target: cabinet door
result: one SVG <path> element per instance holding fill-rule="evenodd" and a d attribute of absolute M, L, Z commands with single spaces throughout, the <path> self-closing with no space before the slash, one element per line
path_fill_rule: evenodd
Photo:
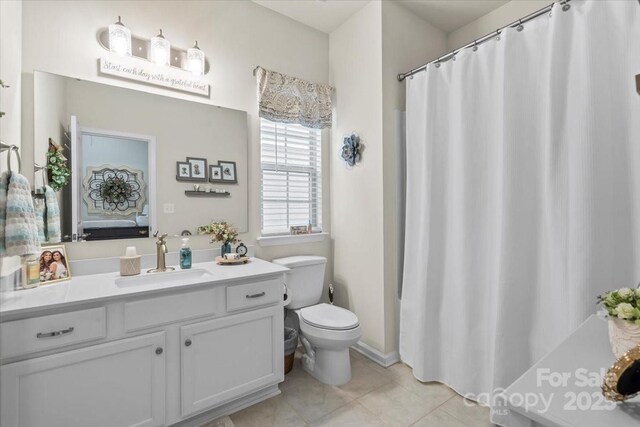
<path fill-rule="evenodd" d="M 5 365 L 1 367 L 0 404 L 2 408 L 0 419 L 1 427 L 62 427 L 81 426 L 102 427 L 157 426 L 165 424 L 165 332 L 155 333 Z"/>
<path fill-rule="evenodd" d="M 235 398 L 267 386 L 279 383 L 283 378 L 283 310 L 281 306 L 277 306 L 181 327 L 181 377 L 182 415 L 186 416 L 218 405 Z"/>

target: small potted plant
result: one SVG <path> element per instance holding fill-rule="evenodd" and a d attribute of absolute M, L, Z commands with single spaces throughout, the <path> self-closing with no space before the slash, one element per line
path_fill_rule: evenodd
<path fill-rule="evenodd" d="M 598 302 L 602 304 L 609 316 L 609 334 L 610 342 L 614 355 L 619 358 L 630 349 L 640 345 L 640 289 L 623 288 L 602 294 L 598 298 Z"/>
<path fill-rule="evenodd" d="M 225 254 L 231 252 L 231 244 L 239 242 L 237 229 L 233 227 L 228 223 L 224 221 L 214 222 L 198 227 L 197 232 L 200 234 L 207 234 L 211 236 L 211 243 L 218 242 L 222 242 L 221 251 L 221 255 L 223 258 Z"/>

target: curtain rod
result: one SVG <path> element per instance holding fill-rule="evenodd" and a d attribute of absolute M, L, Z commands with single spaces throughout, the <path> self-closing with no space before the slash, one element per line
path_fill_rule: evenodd
<path fill-rule="evenodd" d="M 513 22 L 490 33 L 449 53 L 435 59 L 419 67 L 405 73 L 398 74 L 397 78 L 400 83 L 410 76 L 426 69 L 429 64 L 436 63 L 438 67 L 440 62 L 448 60 L 452 58 L 459 52 L 467 48 L 473 47 L 475 51 L 478 45 L 490 40 L 496 36 L 500 35 L 502 31 L 508 28 L 516 28 L 519 32 L 523 29 L 522 24 L 532 20 L 551 11 L 554 5 L 557 3 L 562 6 L 562 10 L 566 11 L 570 9 L 570 5 L 568 3 L 572 0 L 559 0 L 543 8 Z"/>

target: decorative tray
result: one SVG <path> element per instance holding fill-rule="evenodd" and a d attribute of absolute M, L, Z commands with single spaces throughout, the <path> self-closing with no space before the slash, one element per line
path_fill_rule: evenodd
<path fill-rule="evenodd" d="M 215 259 L 216 263 L 221 265 L 225 265 L 244 264 L 248 262 L 249 262 L 250 258 L 245 256 L 237 259 L 225 259 L 221 256 L 217 256 Z"/>

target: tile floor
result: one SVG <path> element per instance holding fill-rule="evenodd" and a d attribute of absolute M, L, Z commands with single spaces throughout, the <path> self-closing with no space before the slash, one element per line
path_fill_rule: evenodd
<path fill-rule="evenodd" d="M 421 383 L 414 378 L 409 368 L 401 362 L 385 369 L 352 349 L 352 379 L 348 384 L 338 387 L 324 385 L 303 371 L 299 354 L 297 354 L 293 370 L 285 376 L 285 381 L 280 386 L 282 394 L 233 414 L 222 423 L 220 419 L 203 427 L 264 427 L 333 426 L 406 426 L 429 427 L 478 427 L 491 426 L 488 409 L 475 405 L 471 407 L 465 405 L 462 398 L 446 386 L 436 383 Z"/>

